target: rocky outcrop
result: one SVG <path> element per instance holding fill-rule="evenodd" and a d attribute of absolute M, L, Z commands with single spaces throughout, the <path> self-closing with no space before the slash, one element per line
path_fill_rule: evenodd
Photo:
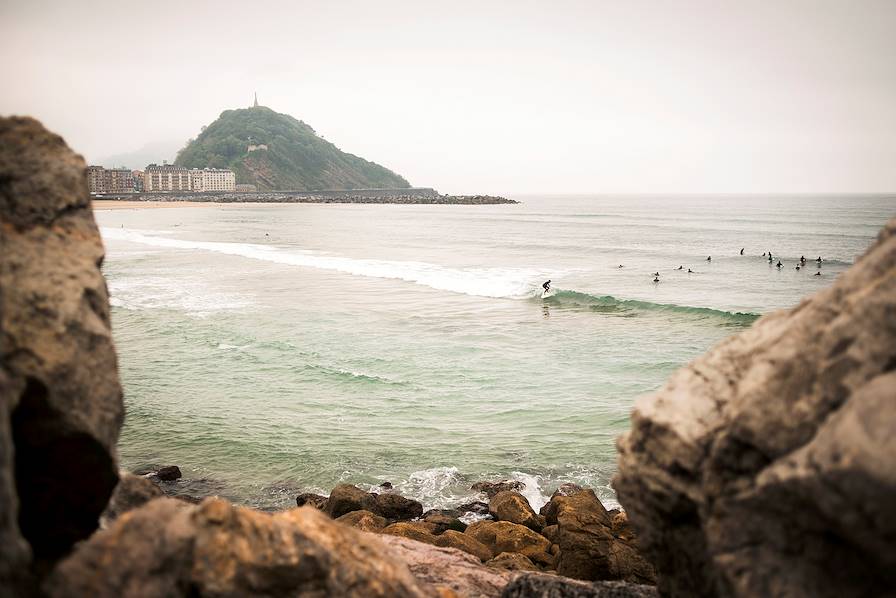
<path fill-rule="evenodd" d="M 166 466 L 161 468 L 154 474 L 159 480 L 166 481 L 173 481 L 182 478 L 182 473 L 178 466 L 173 465 L 171 466 Z"/>
<path fill-rule="evenodd" d="M 422 505 L 417 501 L 391 493 L 378 494 L 366 492 L 350 484 L 342 484 L 333 488 L 326 504 L 323 508 L 331 517 L 336 518 L 353 511 L 366 510 L 386 518 L 394 520 L 408 520 L 420 517 L 423 513 Z"/>
<path fill-rule="evenodd" d="M 481 561 L 487 561 L 491 559 L 493 555 L 492 551 L 486 546 L 471 536 L 454 530 L 447 530 L 436 537 L 436 545 L 441 547 L 454 548 L 468 553 L 476 557 Z"/>
<path fill-rule="evenodd" d="M 525 489 L 525 484 L 519 481 L 513 480 L 502 480 L 504 481 L 490 482 L 486 481 L 474 483 L 471 487 L 472 490 L 486 494 L 490 499 L 500 492 L 511 491 L 519 491 Z"/>
<path fill-rule="evenodd" d="M 485 562 L 487 566 L 514 571 L 539 571 L 538 567 L 529 559 L 525 556 L 518 553 L 503 552 L 492 559 Z"/>
<path fill-rule="evenodd" d="M 142 476 L 138 476 L 125 472 L 120 472 L 119 481 L 101 517 L 100 522 L 103 528 L 107 527 L 117 518 L 126 512 L 139 507 L 151 500 L 163 496 L 164 492 L 153 482 Z"/>
<path fill-rule="evenodd" d="M 523 554 L 535 563 L 547 567 L 554 566 L 554 558 L 550 553 L 550 543 L 546 538 L 524 526 L 504 521 L 480 521 L 470 525 L 464 533 L 469 535 L 489 548 L 493 554 L 499 554 L 503 552 L 511 552 Z"/>
<path fill-rule="evenodd" d="M 506 491 L 496 494 L 489 503 L 489 513 L 497 520 L 510 522 L 525 526 L 537 532 L 541 531 L 545 523 L 544 518 L 535 513 L 525 497 L 514 491 Z"/>
<path fill-rule="evenodd" d="M 476 556 L 455 549 L 428 545 L 397 536 L 380 536 L 379 539 L 402 561 L 407 564 L 411 572 L 428 596 L 458 597 L 497 598 L 510 581 L 518 574 L 514 572 L 484 566 Z"/>
<path fill-rule="evenodd" d="M 328 499 L 328 497 L 311 493 L 305 493 L 297 495 L 296 502 L 299 507 L 307 505 L 321 510 L 325 509 Z"/>
<path fill-rule="evenodd" d="M 589 584 L 560 577 L 541 575 L 525 575 L 516 578 L 506 586 L 500 598 L 657 598 L 658 594 L 655 587 L 616 581 L 603 581 Z"/>
<path fill-rule="evenodd" d="M 121 517 L 110 529 L 97 533 L 65 559 L 43 585 L 48 597 L 91 596 L 95 598 L 193 596 L 370 596 L 421 597 L 425 595 L 402 561 L 384 547 L 377 538 L 336 523 L 311 507 L 270 514 L 233 506 L 221 499 L 208 499 L 198 506 L 162 497 Z"/>
<path fill-rule="evenodd" d="M 383 530 L 388 525 L 388 521 L 384 518 L 368 511 L 364 510 L 353 511 L 342 516 L 336 519 L 338 522 L 363 531 L 376 532 Z"/>
<path fill-rule="evenodd" d="M 122 396 L 111 335 L 107 289 L 100 268 L 105 252 L 91 211 L 83 159 L 67 148 L 62 138 L 45 130 L 35 119 L 0 117 L 0 585 L 13 591 L 23 586 L 32 556 L 39 570 L 66 554 L 74 543 L 92 534 L 118 480 L 115 447 L 123 416 Z"/>
<path fill-rule="evenodd" d="M 630 431 L 619 441 L 619 471 L 614 484 L 643 545 L 657 566 L 660 591 L 679 596 L 804 596 L 887 595 L 896 584 L 896 408 L 896 220 L 891 221 L 868 252 L 830 286 L 795 307 L 762 317 L 753 327 L 723 342 L 672 376 L 661 391 L 637 401 Z"/>

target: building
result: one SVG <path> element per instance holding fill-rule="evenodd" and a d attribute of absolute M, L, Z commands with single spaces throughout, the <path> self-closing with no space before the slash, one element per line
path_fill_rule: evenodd
<path fill-rule="evenodd" d="M 119 168 L 107 169 L 101 166 L 92 165 L 87 168 L 87 180 L 90 193 L 98 194 L 103 193 L 131 193 L 136 191 L 134 175 L 131 170 L 124 168 Z"/>
<path fill-rule="evenodd" d="M 133 170 L 132 173 L 134 180 L 134 187 L 135 191 L 139 193 L 144 191 L 144 172 L 140 170 Z"/>
<path fill-rule="evenodd" d="M 160 166 L 155 164 L 149 164 L 144 171 L 144 192 L 153 192 L 188 191 L 192 190 L 190 169 L 166 164 Z"/>
<path fill-rule="evenodd" d="M 166 164 L 161 166 L 153 164 L 146 167 L 143 177 L 145 192 L 170 192 L 174 191 L 205 192 L 235 191 L 235 174 L 232 170 L 211 168 L 199 169 L 190 169 Z"/>

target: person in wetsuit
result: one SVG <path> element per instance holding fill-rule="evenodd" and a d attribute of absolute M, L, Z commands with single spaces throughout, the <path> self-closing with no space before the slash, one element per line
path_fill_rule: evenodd
<path fill-rule="evenodd" d="M 545 293 L 547 293 L 550 289 L 550 285 L 551 281 L 549 278 L 542 286 L 543 288 Z"/>

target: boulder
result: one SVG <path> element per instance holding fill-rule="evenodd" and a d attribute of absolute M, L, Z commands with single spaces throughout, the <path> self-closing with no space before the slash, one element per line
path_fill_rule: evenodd
<path fill-rule="evenodd" d="M 384 494 L 375 495 L 376 507 L 376 512 L 380 515 L 388 519 L 399 520 L 408 520 L 421 517 L 423 513 L 423 508 L 421 503 L 415 500 L 406 498 L 396 494 L 388 493 Z"/>
<path fill-rule="evenodd" d="M 423 515 L 423 521 L 436 525 L 439 529 L 438 534 L 450 529 L 456 531 L 461 532 L 465 531 L 467 524 L 461 522 L 458 518 L 432 511 L 430 511 Z"/>
<path fill-rule="evenodd" d="M 376 502 L 376 495 L 368 493 L 353 485 L 347 484 L 340 484 L 333 488 L 323 510 L 331 517 L 335 519 L 347 513 L 360 510 L 366 510 L 380 515 Z"/>
<path fill-rule="evenodd" d="M 647 585 L 641 585 L 617 581 L 602 581 L 591 583 L 580 582 L 561 577 L 535 574 L 527 574 L 516 578 L 504 588 L 501 598 L 659 598 L 655 587 Z"/>
<path fill-rule="evenodd" d="M 388 525 L 388 521 L 384 518 L 368 511 L 364 510 L 353 511 L 342 516 L 336 519 L 336 521 L 363 531 L 372 532 L 379 532 Z"/>
<path fill-rule="evenodd" d="M 94 535 L 57 566 L 42 588 L 48 597 L 90 596 L 94 598 L 205 596 L 392 596 L 422 598 L 423 592 L 403 562 L 374 537 L 336 523 L 318 511 L 308 507 L 268 514 L 232 505 L 222 499 L 208 499 L 196 507 L 173 499 L 159 498 L 119 518 L 111 528 Z"/>
<path fill-rule="evenodd" d="M 296 502 L 299 507 L 307 505 L 320 510 L 324 510 L 328 501 L 328 497 L 312 493 L 301 493 L 296 498 Z"/>
<path fill-rule="evenodd" d="M 426 543 L 435 545 L 438 528 L 436 525 L 420 521 L 414 522 L 398 522 L 387 526 L 380 531 L 380 533 L 403 537 Z"/>
<path fill-rule="evenodd" d="M 491 559 L 493 555 L 492 551 L 486 546 L 471 536 L 454 530 L 448 530 L 437 536 L 435 544 L 438 546 L 458 549 L 473 555 L 482 561 L 486 561 Z"/>
<path fill-rule="evenodd" d="M 549 553 L 550 543 L 547 539 L 524 526 L 504 521 L 479 521 L 470 525 L 464 533 L 471 536 L 489 548 L 494 555 L 503 552 L 513 552 L 523 554 L 537 564 L 548 567 L 554 567 L 554 557 Z"/>
<path fill-rule="evenodd" d="M 890 221 L 869 250 L 830 286 L 790 309 L 769 314 L 672 375 L 661 390 L 636 402 L 630 431 L 619 440 L 619 469 L 613 484 L 642 545 L 658 568 L 660 592 L 672 595 L 709 596 L 783 595 L 824 597 L 891 594 L 896 583 L 896 411 L 896 219 Z"/>
<path fill-rule="evenodd" d="M 113 492 L 109 502 L 101 516 L 100 523 L 103 528 L 107 527 L 118 517 L 124 513 L 141 506 L 152 499 L 164 496 L 163 492 L 155 483 L 144 477 L 135 475 L 122 471 L 119 475 L 119 481 Z"/>
<path fill-rule="evenodd" d="M 472 513 L 478 515 L 489 515 L 489 504 L 481 501 L 474 501 L 459 506 L 456 510 L 459 514 L 458 517 L 465 515 L 463 514 Z"/>
<path fill-rule="evenodd" d="M 451 548 L 433 546 L 396 536 L 380 536 L 379 539 L 406 564 L 419 583 L 424 586 L 427 596 L 458 597 L 497 598 L 508 583 L 518 574 L 510 571 L 484 566 L 479 559 L 471 554 Z"/>
<path fill-rule="evenodd" d="M 590 488 L 567 496 L 557 495 L 552 498 L 546 511 L 546 519 L 557 527 L 556 532 L 551 532 L 552 539 L 559 547 L 560 552 L 556 571 L 561 575 L 584 580 L 623 580 L 636 583 L 653 583 L 655 578 L 652 566 L 639 554 L 635 545 L 620 541 L 612 534 L 612 523 L 606 510 Z"/>
<path fill-rule="evenodd" d="M 539 568 L 528 558 L 522 554 L 509 552 L 502 552 L 494 558 L 486 562 L 486 566 L 513 571 L 539 571 Z"/>
<path fill-rule="evenodd" d="M 544 526 L 544 519 L 536 514 L 525 497 L 514 491 L 504 491 L 496 494 L 489 503 L 489 512 L 496 520 L 507 521 L 528 527 L 539 533 Z"/>
<path fill-rule="evenodd" d="M 110 325 L 107 287 L 100 268 L 105 252 L 91 209 L 84 160 L 69 149 L 63 140 L 29 117 L 0 118 L 0 586 L 14 593 L 24 586 L 32 556 L 39 571 L 66 554 L 74 544 L 92 534 L 119 478 L 115 448 L 124 412 Z"/>
<path fill-rule="evenodd" d="M 490 499 L 500 492 L 509 491 L 519 491 L 524 489 L 525 485 L 523 482 L 514 480 L 502 480 L 504 481 L 490 482 L 480 482 L 474 483 L 471 487 L 472 490 L 486 494 Z"/>
<path fill-rule="evenodd" d="M 172 481 L 182 478 L 182 473 L 177 465 L 161 467 L 154 475 L 160 480 L 165 481 Z"/>

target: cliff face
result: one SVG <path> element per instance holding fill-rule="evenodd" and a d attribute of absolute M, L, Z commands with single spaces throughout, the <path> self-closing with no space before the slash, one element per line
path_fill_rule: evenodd
<path fill-rule="evenodd" d="M 409 184 L 404 178 L 380 165 L 340 150 L 334 145 L 318 136 L 310 126 L 288 115 L 277 113 L 265 107 L 223 111 L 218 119 L 206 127 L 196 139 L 190 141 L 178 154 L 175 164 L 191 168 L 217 167 L 234 169 L 238 183 L 255 184 L 259 190 L 295 190 L 299 191 L 383 188 L 409 188 Z"/>
<path fill-rule="evenodd" d="M 28 585 L 30 564 L 38 575 L 96 529 L 98 517 L 117 482 L 115 447 L 123 416 L 122 397 L 110 327 L 107 289 L 100 269 L 103 247 L 90 207 L 83 159 L 67 148 L 62 138 L 46 131 L 38 122 L 27 118 L 0 118 L 0 587 L 20 589 Z"/>
<path fill-rule="evenodd" d="M 637 401 L 631 431 L 620 440 L 619 473 L 613 483 L 658 571 L 660 591 L 679 596 L 803 596 L 892 595 L 896 586 L 896 221 L 892 219 L 866 254 L 831 286 L 791 309 L 768 315 L 673 375 L 661 391 Z"/>

